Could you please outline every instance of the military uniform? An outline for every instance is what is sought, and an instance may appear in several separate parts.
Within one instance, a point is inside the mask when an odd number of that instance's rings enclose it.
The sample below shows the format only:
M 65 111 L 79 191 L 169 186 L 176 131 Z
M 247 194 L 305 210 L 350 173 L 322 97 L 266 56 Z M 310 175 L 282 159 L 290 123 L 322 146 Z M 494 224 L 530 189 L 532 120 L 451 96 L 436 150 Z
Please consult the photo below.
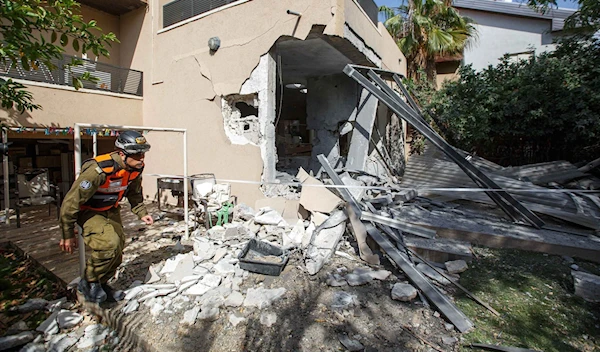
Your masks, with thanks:
M 127 196 L 133 211 L 140 219 L 148 214 L 143 199 L 141 180 L 141 172 L 133 172 L 126 171 L 124 163 L 118 153 L 110 153 L 87 161 L 83 164 L 81 173 L 65 197 L 61 207 L 61 226 L 64 239 L 75 238 L 74 228 L 75 222 L 82 227 L 84 242 L 93 251 L 87 262 L 85 274 L 87 281 L 104 283 L 111 278 L 122 261 L 122 253 L 125 243 L 125 239 L 120 212 L 119 200 Z M 126 179 L 118 178 L 123 175 Z

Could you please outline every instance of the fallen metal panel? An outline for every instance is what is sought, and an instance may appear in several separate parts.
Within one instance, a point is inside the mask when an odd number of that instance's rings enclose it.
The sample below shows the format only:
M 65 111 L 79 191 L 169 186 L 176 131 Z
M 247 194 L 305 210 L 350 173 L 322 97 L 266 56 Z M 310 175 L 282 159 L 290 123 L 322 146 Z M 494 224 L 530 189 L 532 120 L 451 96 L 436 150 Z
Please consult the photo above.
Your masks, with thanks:
M 460 332 L 469 332 L 475 325 L 446 297 L 439 292 L 408 260 L 386 237 L 371 224 L 366 224 L 367 231 L 371 237 L 381 248 L 399 267 L 408 277 L 412 283 L 418 287 L 426 296 L 431 302 L 449 321 L 453 323 Z
M 414 235 L 426 238 L 435 238 L 436 231 L 413 225 L 401 222 L 395 219 L 386 217 L 369 212 L 362 212 L 360 218 L 361 220 L 366 221 L 370 221 L 375 222 L 395 228 L 405 232 L 410 233 Z
M 510 216 L 514 221 L 523 220 L 538 228 L 544 225 L 544 222 L 521 204 L 509 194 L 497 185 L 488 177 L 476 167 L 469 162 L 462 156 L 427 124 L 422 121 L 422 117 L 416 112 L 405 102 L 401 100 L 397 93 L 387 86 L 380 77 L 376 75 L 372 69 L 368 69 L 368 77 L 376 83 L 372 82 L 355 69 L 352 65 L 348 65 L 344 68 L 344 72 L 350 77 L 356 80 L 362 87 L 366 89 L 387 106 L 395 113 L 413 126 L 437 147 L 444 151 L 467 175 L 481 187 L 498 190 L 491 192 L 486 192 L 490 198 Z
M 528 349 L 524 348 L 520 348 L 507 346 L 494 345 L 484 344 L 474 343 L 476 344 L 471 344 L 470 346 L 489 350 L 507 352 L 539 352 L 536 350 Z

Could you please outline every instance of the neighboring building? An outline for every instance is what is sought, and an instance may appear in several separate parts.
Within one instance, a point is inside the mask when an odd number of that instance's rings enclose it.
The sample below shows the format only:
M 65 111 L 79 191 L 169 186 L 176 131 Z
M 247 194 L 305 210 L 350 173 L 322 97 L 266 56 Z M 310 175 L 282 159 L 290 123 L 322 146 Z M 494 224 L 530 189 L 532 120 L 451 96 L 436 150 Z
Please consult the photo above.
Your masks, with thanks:
M 573 14 L 575 10 L 563 9 L 550 9 L 544 14 L 535 11 L 524 4 L 502 1 L 480 0 L 454 0 L 453 6 L 458 9 L 461 15 L 469 17 L 474 20 L 478 36 L 472 45 L 464 51 L 463 57 L 456 60 L 441 59 L 438 64 L 438 85 L 444 80 L 454 78 L 459 64 L 466 65 L 471 64 L 476 71 L 498 63 L 500 58 L 506 54 L 512 56 L 515 60 L 528 57 L 534 54 L 554 50 L 556 38 L 562 34 L 565 19 Z
M 0 121 L 14 127 L 67 128 L 78 122 L 119 125 L 184 128 L 188 130 L 188 161 L 190 174 L 212 172 L 219 178 L 276 182 L 284 172 L 295 175 L 299 166 L 317 172 L 316 154 L 324 153 L 335 166 L 344 165 L 349 152 L 353 157 L 348 163 L 354 169 L 369 169 L 371 147 L 367 146 L 358 151 L 351 143 L 353 133 L 345 134 L 341 129 L 345 122 L 372 116 L 372 123 L 381 131 L 374 136 L 386 136 L 386 128 L 391 118 L 386 108 L 362 92 L 357 84 L 341 72 L 348 62 L 405 73 L 405 59 L 383 25 L 377 22 L 377 7 L 372 0 L 174 0 L 80 0 L 85 20 L 96 19 L 103 30 L 115 32 L 121 43 L 112 46 L 110 59 L 100 58 L 98 62 L 88 61 L 81 70 L 90 70 L 101 79 L 99 83 L 77 91 L 68 86 L 68 73 L 40 71 L 29 73 L 16 66 L 0 68 L 0 74 L 20 78 L 34 94 L 35 102 L 43 105 L 43 110 L 22 114 L 15 111 L 0 110 Z M 13 162 L 20 167 L 19 159 L 27 160 L 22 168 L 46 165 L 52 160 L 53 181 L 68 185 L 72 180 L 72 162 L 69 157 L 73 149 L 72 136 L 52 133 L 10 133 Z M 147 158 L 146 174 L 182 174 L 181 137 L 176 134 L 149 132 L 148 139 L 153 147 Z M 232 184 L 232 193 L 251 205 L 258 198 L 279 193 L 278 188 L 260 188 L 256 185 Z M 147 175 L 144 180 L 145 194 L 156 196 L 156 178 Z M 99 137 L 100 152 L 110 151 L 114 136 Z M 403 132 L 380 143 L 397 143 L 403 141 Z M 84 136 L 84 153 L 90 154 L 92 137 Z M 217 37 L 221 46 L 216 50 L 209 49 L 209 39 Z

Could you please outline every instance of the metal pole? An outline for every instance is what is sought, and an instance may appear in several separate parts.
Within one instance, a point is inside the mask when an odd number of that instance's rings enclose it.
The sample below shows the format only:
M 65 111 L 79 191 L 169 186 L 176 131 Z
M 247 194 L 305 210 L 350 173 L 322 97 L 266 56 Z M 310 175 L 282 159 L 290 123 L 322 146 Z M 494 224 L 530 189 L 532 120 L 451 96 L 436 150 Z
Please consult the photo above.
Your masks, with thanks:
M 97 143 L 98 145 L 97 137 L 97 133 L 93 133 L 92 135 L 93 145 L 93 157 L 96 157 L 97 155 Z
M 77 179 L 81 171 L 81 130 L 79 125 L 75 123 L 74 132 L 74 155 L 75 179 Z M 78 232 L 78 246 L 79 254 L 80 276 L 81 279 L 85 278 L 85 260 L 85 244 L 83 239 L 81 227 L 77 226 Z
M 184 182 L 184 213 L 186 226 L 185 227 L 185 239 L 188 240 L 189 238 L 189 224 L 188 193 L 188 188 L 189 184 L 188 175 L 188 171 L 187 148 L 187 131 L 183 131 L 183 148 L 184 176 L 183 180 Z
M 9 191 L 10 193 L 9 174 L 9 163 L 8 156 L 4 154 L 3 159 L 3 167 L 4 189 L 4 194 L 5 216 L 5 221 L 8 226 L 10 223 L 10 218 L 9 214 L 10 206 L 10 198 Z M 8 142 L 8 133 L 6 129 L 2 127 L 2 143 L 7 144 Z

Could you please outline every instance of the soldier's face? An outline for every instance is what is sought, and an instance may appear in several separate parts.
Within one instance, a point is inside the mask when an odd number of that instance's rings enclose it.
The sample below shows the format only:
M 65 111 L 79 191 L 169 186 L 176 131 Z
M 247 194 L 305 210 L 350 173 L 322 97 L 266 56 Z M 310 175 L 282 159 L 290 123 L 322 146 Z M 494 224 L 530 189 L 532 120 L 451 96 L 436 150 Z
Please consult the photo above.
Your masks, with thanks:
M 145 154 L 143 153 L 140 153 L 136 154 L 132 154 L 128 156 L 126 160 L 126 164 L 131 168 L 136 169 L 140 169 L 144 166 L 144 162 Z

